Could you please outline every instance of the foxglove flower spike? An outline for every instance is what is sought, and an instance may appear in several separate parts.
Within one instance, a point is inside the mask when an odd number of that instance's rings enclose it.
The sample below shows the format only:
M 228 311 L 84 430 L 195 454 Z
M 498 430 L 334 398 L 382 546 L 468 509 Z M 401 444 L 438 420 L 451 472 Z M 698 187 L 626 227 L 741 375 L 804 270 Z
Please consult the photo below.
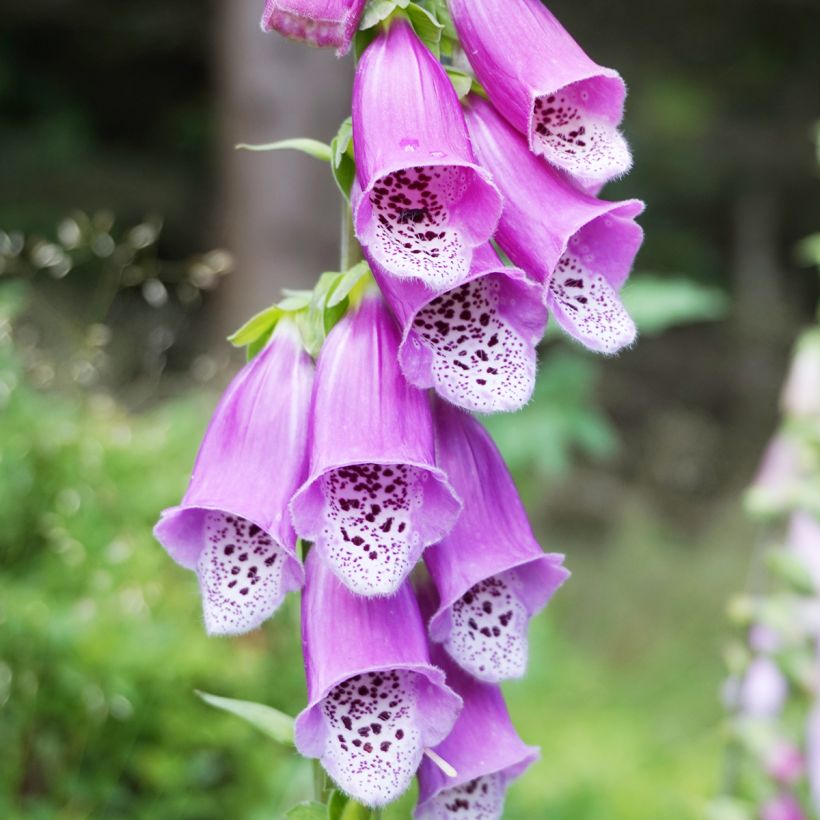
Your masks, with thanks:
M 301 755 L 320 759 L 329 776 L 347 793 L 366 805 L 381 806 L 393 801 L 409 787 L 426 747 L 438 745 L 449 733 L 461 707 L 461 699 L 446 685 L 444 673 L 430 663 L 421 616 L 410 583 L 404 583 L 392 598 L 365 598 L 352 594 L 327 567 L 314 549 L 306 559 L 307 582 L 302 607 L 302 634 L 308 689 L 308 706 L 296 717 L 295 743 Z
M 153 533 L 178 563 L 197 572 L 201 586 L 205 624 L 210 634 L 238 634 L 255 628 L 274 613 L 286 593 L 302 586 L 304 572 L 295 552 L 296 539 L 287 510 L 291 496 L 306 475 L 308 414 L 314 366 L 302 347 L 297 327 L 285 318 L 278 325 L 269 344 L 234 378 L 216 409 L 197 456 L 189 486 L 181 505 L 165 510 Z
M 348 52 L 362 15 L 366 0 L 267 0 L 264 10 L 261 24 L 263 31 L 275 30 L 287 38 L 308 43 L 315 46 L 336 48 L 337 56 L 342 56 Z
M 463 500 L 464 510 L 451 533 L 425 552 L 425 561 L 439 594 L 440 606 L 429 622 L 431 640 L 443 644 L 450 657 L 474 676 L 489 683 L 524 675 L 527 661 L 527 634 L 530 617 L 540 611 L 569 574 L 562 566 L 563 555 L 545 554 L 535 540 L 524 509 L 503 459 L 485 429 L 468 414 L 440 400 L 435 403 L 437 462 Z
M 625 86 L 617 71 L 595 64 L 539 0 L 480 0 L 451 0 L 450 7 L 455 25 L 467 56 L 493 104 L 516 129 L 527 138 L 531 150 L 574 177 L 584 186 L 594 186 L 625 173 L 631 165 L 630 149 L 617 128 L 623 116 Z
M 291 507 L 294 525 L 300 536 L 315 543 L 315 548 L 350 589 L 362 595 L 389 595 L 396 591 L 417 561 L 424 547 L 437 541 L 452 528 L 461 507 L 443 472 L 435 466 L 432 421 L 426 395 L 410 386 L 402 376 L 397 360 L 399 333 L 379 293 L 370 292 L 358 308 L 344 317 L 328 336 L 319 358 L 311 414 L 311 454 L 309 479 L 295 495 Z
M 529 152 L 523 140 L 486 101 L 472 94 L 467 103 L 466 119 L 476 153 L 481 163 L 490 170 L 504 197 L 505 205 L 496 236 L 498 243 L 516 264 L 532 278 L 544 284 L 546 303 L 561 328 L 592 350 L 612 354 L 633 342 L 636 335 L 635 325 L 620 301 L 618 292 L 628 276 L 644 234 L 633 218 L 644 209 L 641 201 L 606 202 L 585 194 L 567 181 L 559 172 L 545 164 Z
M 475 249 L 470 273 L 450 290 L 432 291 L 420 282 L 392 277 L 374 263 L 370 266 L 402 330 L 399 360 L 404 374 L 410 383 L 420 388 L 434 387 L 441 396 L 457 405 L 476 412 L 487 413 L 518 410 L 531 398 L 536 376 L 536 346 L 543 335 L 547 319 L 540 288 L 528 279 L 520 269 L 504 267 L 490 244 Z
M 446 671 L 447 682 L 463 699 L 463 709 L 451 732 L 434 750 L 452 765 L 456 772 L 455 777 L 448 777 L 431 760 L 423 759 L 418 774 L 420 787 L 418 803 L 414 813 L 414 820 L 501 820 L 506 790 L 512 780 L 519 776 L 538 758 L 539 750 L 523 743 L 512 724 L 500 689 L 496 686 L 480 682 L 462 671 L 439 649 L 434 647 L 431 653 L 435 663 Z
M 356 74 L 353 93 L 353 133 L 358 182 L 351 193 L 357 237 L 373 259 L 393 276 L 418 279 L 437 289 L 451 286 L 468 274 L 474 248 L 491 238 L 501 212 L 501 199 L 487 172 L 475 164 L 458 98 L 444 69 L 417 37 L 406 19 L 395 19 L 364 52 Z

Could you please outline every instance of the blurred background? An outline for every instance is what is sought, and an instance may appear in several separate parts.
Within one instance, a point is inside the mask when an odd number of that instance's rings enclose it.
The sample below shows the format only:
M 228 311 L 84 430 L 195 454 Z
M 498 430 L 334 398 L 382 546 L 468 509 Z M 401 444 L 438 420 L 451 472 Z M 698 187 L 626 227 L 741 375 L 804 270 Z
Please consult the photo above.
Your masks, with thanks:
M 2 818 L 273 818 L 310 792 L 310 767 L 239 721 L 198 701 L 194 689 L 264 702 L 294 715 L 304 701 L 294 599 L 265 629 L 238 640 L 209 640 L 203 634 L 195 576 L 173 565 L 150 535 L 158 511 L 180 498 L 207 416 L 242 357 L 223 337 L 288 286 L 304 286 L 336 266 L 339 200 L 327 167 L 299 154 L 237 152 L 233 144 L 304 135 L 329 141 L 348 110 L 351 64 L 258 32 L 263 0 L 152 0 L 115 6 L 102 0 L 12 0 L 4 5 L 0 50 L 0 812 Z M 643 331 L 638 346 L 613 360 L 599 360 L 551 334 L 543 346 L 537 399 L 521 414 L 488 422 L 508 458 L 546 550 L 565 552 L 573 577 L 533 628 L 530 674 L 504 688 L 525 740 L 542 746 L 542 760 L 511 790 L 506 817 L 560 820 L 688 820 L 720 789 L 723 762 L 722 651 L 731 633 L 725 601 L 745 584 L 757 531 L 742 513 L 741 497 L 777 419 L 777 395 L 793 340 L 815 311 L 818 278 L 799 241 L 820 229 L 815 128 L 820 112 L 820 8 L 815 0 L 553 1 L 550 7 L 598 61 L 619 68 L 630 89 L 625 129 L 635 151 L 635 170 L 603 195 L 646 199 L 646 242 L 625 296 Z M 408 817 L 406 804 L 386 816 Z

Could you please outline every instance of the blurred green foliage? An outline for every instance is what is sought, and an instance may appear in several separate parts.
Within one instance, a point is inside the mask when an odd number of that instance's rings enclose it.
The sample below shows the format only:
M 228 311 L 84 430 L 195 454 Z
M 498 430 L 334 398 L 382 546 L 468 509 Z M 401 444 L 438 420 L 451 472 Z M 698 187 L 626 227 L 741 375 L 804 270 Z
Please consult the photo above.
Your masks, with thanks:
M 281 817 L 286 808 L 312 796 L 311 766 L 237 719 L 198 700 L 194 690 L 265 703 L 292 715 L 304 705 L 298 638 L 298 603 L 294 596 L 266 629 L 236 641 L 205 638 L 194 575 L 174 565 L 152 538 L 151 528 L 160 509 L 179 500 L 214 396 L 178 399 L 136 417 L 99 390 L 63 392 L 32 387 L 15 349 L 12 311 L 25 311 L 25 290 L 4 284 L 0 291 L 0 621 L 0 816 L 14 820 L 95 817 L 181 819 Z M 526 740 L 543 746 L 543 759 L 512 791 L 506 818 L 681 820 L 698 817 L 701 796 L 713 792 L 719 747 L 716 731 L 719 654 L 703 646 L 725 587 L 732 586 L 736 569 L 731 554 L 705 550 L 695 561 L 689 551 L 671 549 L 665 533 L 651 529 L 645 509 L 614 523 L 606 551 L 574 550 L 554 533 L 543 534 L 546 549 L 567 549 L 575 578 L 533 630 L 531 675 L 507 687 L 511 708 Z M 599 455 L 616 444 L 604 417 L 589 408 L 595 371 L 573 352 L 550 351 L 538 400 L 544 419 L 523 415 L 518 441 L 508 438 L 513 452 L 533 436 L 578 444 Z M 413 794 L 387 811 L 386 818 L 407 818 Z M 544 469 L 559 471 L 567 453 L 544 457 Z M 690 668 L 693 656 L 716 659 Z

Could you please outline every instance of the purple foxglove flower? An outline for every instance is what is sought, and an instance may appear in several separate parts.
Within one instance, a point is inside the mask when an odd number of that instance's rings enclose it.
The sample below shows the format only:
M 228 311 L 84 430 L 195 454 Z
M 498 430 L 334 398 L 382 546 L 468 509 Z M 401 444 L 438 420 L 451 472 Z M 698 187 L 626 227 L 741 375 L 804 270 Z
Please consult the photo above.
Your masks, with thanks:
M 775 661 L 765 655 L 761 655 L 752 660 L 741 683 L 739 695 L 739 705 L 744 715 L 756 718 L 772 718 L 779 714 L 783 707 L 788 693 L 788 685 L 786 680 Z
M 617 72 L 594 63 L 539 0 L 517 0 L 512 4 L 504 0 L 450 0 L 450 10 L 467 57 L 494 105 L 516 129 L 527 137 L 530 149 L 587 185 L 594 185 L 625 173 L 632 164 L 629 148 L 617 128 L 623 116 L 625 85 Z
M 781 740 L 776 742 L 774 746 L 767 755 L 766 762 L 766 770 L 769 775 L 778 782 L 784 785 L 795 785 L 802 777 L 805 770 L 805 760 L 800 750 L 792 742 Z
M 418 774 L 420 787 L 418 804 L 414 814 L 415 820 L 501 820 L 506 789 L 512 781 L 519 776 L 538 758 L 539 749 L 526 745 L 519 737 L 511 721 L 500 688 L 478 681 L 462 671 L 440 651 L 434 648 L 431 653 L 435 663 L 445 670 L 448 684 L 463 698 L 464 706 L 452 731 L 434 751 L 457 771 L 457 777 L 449 778 L 429 759 L 423 760 Z
M 275 30 L 286 37 L 320 47 L 334 47 L 338 56 L 342 56 L 349 51 L 351 43 L 359 24 L 366 0 L 266 0 L 261 24 L 264 31 Z
M 400 338 L 395 323 L 377 292 L 368 294 L 358 309 L 348 314 L 330 333 L 319 357 L 311 416 L 311 450 L 309 478 L 294 497 L 291 508 L 294 525 L 300 536 L 315 543 L 315 548 L 350 589 L 363 595 L 390 595 L 398 589 L 426 546 L 438 540 L 452 528 L 461 507 L 443 472 L 435 466 L 432 419 L 426 395 L 407 384 L 400 371 L 397 359 Z
M 444 470 L 465 504 L 462 514 L 450 534 L 425 552 L 426 563 L 438 591 L 440 603 L 428 626 L 432 640 L 443 645 L 450 657 L 474 676 L 490 683 L 524 675 L 527 662 L 527 634 L 530 617 L 541 610 L 569 573 L 562 567 L 563 555 L 543 553 L 535 538 L 511 477 L 490 436 L 475 419 L 453 406 L 439 400 L 435 406 L 437 463 Z
M 201 589 L 206 629 L 211 634 L 238 634 L 255 628 L 274 613 L 286 593 L 303 585 L 303 570 L 295 552 L 295 536 L 288 514 L 289 499 L 306 475 L 308 415 L 314 368 L 310 357 L 304 352 L 296 325 L 282 319 L 267 346 L 236 375 L 218 405 L 198 453 L 189 487 L 180 505 L 164 511 L 153 533 L 178 563 L 197 572 Z
M 782 793 L 768 800 L 762 808 L 761 813 L 761 820 L 807 820 L 807 816 L 803 811 L 799 801 L 792 794 Z
M 532 278 L 544 284 L 547 305 L 563 329 L 591 349 L 611 354 L 635 341 L 636 330 L 617 293 L 628 276 L 644 235 L 633 219 L 644 208 L 640 201 L 605 202 L 581 192 L 561 175 L 529 152 L 522 138 L 498 114 L 489 103 L 472 94 L 468 102 L 466 119 L 476 153 L 480 161 L 492 174 L 504 197 L 505 205 L 496 236 L 497 241 L 514 262 Z
M 486 413 L 517 410 L 531 398 L 536 376 L 536 346 L 543 335 L 547 319 L 540 288 L 526 278 L 521 270 L 503 266 L 490 244 L 476 248 L 469 274 L 454 287 L 443 291 L 431 291 L 421 282 L 396 278 L 387 274 L 375 264 L 371 266 L 382 291 L 402 329 L 399 359 L 403 373 L 410 383 L 420 388 L 434 387 L 440 395 L 457 405 L 473 411 Z
M 488 173 L 476 165 L 458 98 L 444 69 L 416 36 L 407 20 L 395 19 L 366 50 L 357 69 L 353 92 L 353 133 L 358 182 L 353 191 L 354 221 L 358 238 L 373 259 L 394 276 L 419 279 L 438 289 L 451 286 L 468 275 L 473 249 L 491 239 L 501 211 L 501 198 Z
M 347 793 L 366 805 L 384 805 L 394 800 L 410 786 L 425 749 L 440 743 L 450 731 L 461 707 L 461 699 L 446 685 L 444 673 L 430 663 L 422 619 L 411 586 L 406 582 L 392 598 L 363 598 L 348 591 L 312 548 L 306 560 L 307 581 L 302 606 L 302 636 L 308 688 L 308 705 L 295 720 L 295 743 L 301 755 L 320 759 L 329 776 Z

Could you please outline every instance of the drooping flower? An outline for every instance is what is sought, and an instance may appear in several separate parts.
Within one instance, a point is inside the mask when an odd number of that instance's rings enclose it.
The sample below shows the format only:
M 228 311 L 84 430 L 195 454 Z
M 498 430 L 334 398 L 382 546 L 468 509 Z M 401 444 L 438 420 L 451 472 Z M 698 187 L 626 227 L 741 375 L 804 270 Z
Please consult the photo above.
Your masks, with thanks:
M 435 466 L 432 419 L 426 395 L 409 385 L 401 374 L 397 359 L 400 336 L 393 320 L 378 293 L 369 293 L 358 308 L 347 315 L 329 334 L 319 358 L 312 406 L 309 478 L 296 494 L 291 507 L 294 526 L 300 536 L 315 543 L 315 548 L 350 589 L 363 595 L 388 595 L 396 591 L 417 561 L 423 549 L 447 533 L 458 516 L 460 505 L 443 472 Z
M 451 733 L 433 750 L 457 771 L 456 778 L 449 777 L 429 759 L 423 759 L 419 771 L 419 799 L 414 815 L 415 820 L 501 820 L 506 790 L 510 783 L 519 776 L 538 758 L 539 749 L 526 745 L 519 737 L 511 721 L 499 687 L 478 681 L 464 672 L 439 649 L 434 646 L 431 652 L 435 664 L 445 670 L 447 682 L 463 699 L 463 708 Z
M 255 628 L 272 615 L 287 592 L 301 587 L 304 573 L 295 552 L 296 539 L 288 513 L 289 499 L 306 475 L 308 415 L 314 368 L 310 357 L 304 352 L 297 327 L 286 318 L 280 322 L 267 346 L 235 376 L 215 411 L 197 457 L 188 489 L 180 505 L 164 511 L 153 533 L 178 563 L 197 572 L 200 583 L 206 629 L 210 634 L 238 634 Z
M 596 185 L 626 172 L 631 164 L 630 150 L 618 128 L 623 116 L 625 86 L 617 71 L 595 64 L 539 0 L 516 0 L 515 4 L 502 0 L 451 0 L 450 9 L 466 55 L 493 104 L 518 131 L 527 137 L 530 149 L 579 180 L 584 185 Z
M 527 637 L 529 619 L 543 607 L 569 574 L 562 566 L 563 555 L 545 554 L 535 540 L 517 491 L 500 454 L 485 429 L 466 413 L 440 400 L 435 405 L 437 463 L 447 474 L 465 506 L 451 533 L 425 552 L 425 561 L 439 594 L 440 606 L 429 622 L 431 640 L 439 642 L 459 665 L 479 679 L 492 682 L 524 675 L 528 656 Z
M 766 757 L 766 770 L 770 777 L 783 785 L 792 786 L 800 780 L 805 771 L 805 762 L 804 757 L 799 748 L 794 743 L 784 740 L 778 740 L 769 751 Z
M 418 388 L 434 387 L 440 395 L 457 405 L 481 413 L 518 410 L 531 398 L 536 376 L 536 346 L 543 335 L 547 319 L 540 289 L 518 269 L 503 266 L 490 244 L 475 248 L 470 274 L 449 290 L 432 291 L 420 282 L 392 277 L 373 263 L 372 268 L 382 291 L 402 329 L 399 359 L 404 376 Z
M 741 682 L 739 694 L 739 705 L 744 715 L 755 718 L 773 718 L 781 712 L 788 693 L 788 684 L 785 677 L 773 659 L 766 655 L 759 655 L 751 661 Z
M 358 239 L 377 263 L 394 276 L 420 279 L 438 290 L 453 285 L 468 275 L 473 249 L 491 238 L 501 212 L 501 199 L 487 172 L 476 165 L 458 98 L 442 66 L 416 36 L 407 20 L 395 19 L 364 52 L 356 74 L 353 93 L 353 133 L 358 182 L 353 191 L 354 222 Z
M 263 31 L 276 31 L 290 39 L 306 42 L 315 46 L 336 48 L 337 56 L 342 56 L 348 52 L 367 0 L 266 0 L 261 23 Z
M 545 285 L 547 305 L 563 329 L 590 349 L 611 354 L 632 343 L 636 335 L 635 325 L 620 301 L 618 293 L 628 276 L 644 234 L 633 218 L 644 209 L 639 200 L 605 202 L 581 192 L 559 173 L 530 153 L 523 140 L 486 101 L 472 94 L 467 105 L 466 119 L 476 153 L 480 161 L 492 174 L 506 202 L 495 238 L 509 257 L 532 278 Z
M 295 720 L 295 745 L 302 756 L 320 759 L 329 776 L 347 793 L 366 805 L 384 805 L 395 799 L 409 787 L 425 749 L 440 743 L 452 728 L 461 706 L 461 699 L 446 685 L 444 673 L 430 663 L 424 628 L 416 600 L 408 581 L 391 598 L 365 598 L 349 592 L 313 549 L 306 558 L 306 585 L 302 607 L 302 637 L 308 688 L 308 705 Z

